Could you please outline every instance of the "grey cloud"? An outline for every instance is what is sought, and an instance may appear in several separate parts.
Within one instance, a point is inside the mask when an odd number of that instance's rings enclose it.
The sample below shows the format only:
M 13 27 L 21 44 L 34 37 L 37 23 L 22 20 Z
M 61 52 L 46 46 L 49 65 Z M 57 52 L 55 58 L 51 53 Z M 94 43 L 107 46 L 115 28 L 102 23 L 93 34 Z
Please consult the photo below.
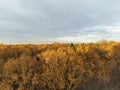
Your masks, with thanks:
M 9 44 L 9 38 L 8 40 L 6 37 L 14 39 L 12 40 L 14 41 L 10 41 L 10 43 L 19 43 L 18 40 L 24 43 L 30 42 L 37 43 L 52 42 L 53 39 L 58 40 L 55 38 L 66 37 L 79 37 L 87 39 L 87 36 L 91 35 L 102 37 L 106 38 L 105 39 L 117 37 L 117 34 L 105 29 L 101 27 L 97 28 L 93 28 L 91 27 L 102 26 L 109 26 L 113 25 L 114 26 L 118 23 L 120 22 L 120 7 L 119 5 L 120 1 L 118 0 L 67 0 L 16 0 L 12 0 L 9 4 L 9 0 L 4 0 L 7 2 L 2 2 L 0 1 L 4 5 L 0 6 L 0 34 L 2 39 L 1 41 L 7 40 Z M 73 38 L 71 42 L 75 42 Z M 96 39 L 97 41 L 97 38 L 93 38 Z

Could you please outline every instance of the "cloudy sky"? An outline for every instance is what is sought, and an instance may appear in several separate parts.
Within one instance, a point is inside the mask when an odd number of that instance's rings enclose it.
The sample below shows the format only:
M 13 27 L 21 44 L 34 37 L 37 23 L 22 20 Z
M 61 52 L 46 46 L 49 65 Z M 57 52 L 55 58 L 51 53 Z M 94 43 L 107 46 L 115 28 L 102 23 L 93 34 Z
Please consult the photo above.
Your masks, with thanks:
M 93 42 L 105 39 L 108 40 L 115 40 L 120 41 L 120 0 L 0 0 L 0 43 L 12 44 L 21 43 L 51 43 L 56 41 L 59 42 L 73 42 L 77 43 L 82 42 Z

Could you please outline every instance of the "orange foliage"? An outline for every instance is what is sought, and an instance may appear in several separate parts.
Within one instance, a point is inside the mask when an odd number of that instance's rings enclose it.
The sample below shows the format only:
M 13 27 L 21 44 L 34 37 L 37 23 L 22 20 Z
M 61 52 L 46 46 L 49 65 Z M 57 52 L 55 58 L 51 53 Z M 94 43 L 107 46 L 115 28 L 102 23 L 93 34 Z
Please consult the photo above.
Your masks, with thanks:
M 109 89 L 114 87 L 116 83 L 116 88 L 120 88 L 120 86 L 119 81 L 120 81 L 119 77 L 120 71 L 119 73 L 120 63 L 119 65 L 120 59 L 120 43 L 116 42 L 107 42 L 83 44 L 61 44 L 56 42 L 52 44 L 48 44 L 32 45 L 33 44 L 25 45 L 24 44 L 18 45 L 5 45 L 1 44 L 0 47 L 0 90 L 93 90 L 92 87 L 96 88 L 95 90 L 105 90 L 105 88 Z M 97 88 L 97 87 L 101 86 L 103 88 Z

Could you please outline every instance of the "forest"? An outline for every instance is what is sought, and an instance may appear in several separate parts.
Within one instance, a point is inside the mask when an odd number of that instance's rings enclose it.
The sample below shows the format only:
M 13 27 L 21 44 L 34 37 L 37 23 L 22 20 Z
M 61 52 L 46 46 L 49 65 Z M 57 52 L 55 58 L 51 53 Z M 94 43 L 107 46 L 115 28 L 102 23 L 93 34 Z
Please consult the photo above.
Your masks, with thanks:
M 0 90 L 120 90 L 120 42 L 108 41 L 102 41 L 104 42 L 90 43 L 81 43 L 77 44 L 71 43 L 72 44 L 64 43 L 59 43 L 55 42 L 52 44 L 22 44 L 10 45 L 0 44 Z

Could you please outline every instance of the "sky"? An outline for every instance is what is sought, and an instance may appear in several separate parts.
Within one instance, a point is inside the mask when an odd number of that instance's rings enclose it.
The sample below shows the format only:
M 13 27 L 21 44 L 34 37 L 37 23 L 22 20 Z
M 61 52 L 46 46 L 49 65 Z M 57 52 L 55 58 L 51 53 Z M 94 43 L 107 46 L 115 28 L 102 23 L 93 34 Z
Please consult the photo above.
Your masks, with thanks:
M 0 0 L 0 43 L 10 44 L 31 43 L 39 44 L 40 43 L 50 43 L 54 42 L 69 43 L 94 42 L 101 40 L 111 40 L 120 41 L 120 0 Z

